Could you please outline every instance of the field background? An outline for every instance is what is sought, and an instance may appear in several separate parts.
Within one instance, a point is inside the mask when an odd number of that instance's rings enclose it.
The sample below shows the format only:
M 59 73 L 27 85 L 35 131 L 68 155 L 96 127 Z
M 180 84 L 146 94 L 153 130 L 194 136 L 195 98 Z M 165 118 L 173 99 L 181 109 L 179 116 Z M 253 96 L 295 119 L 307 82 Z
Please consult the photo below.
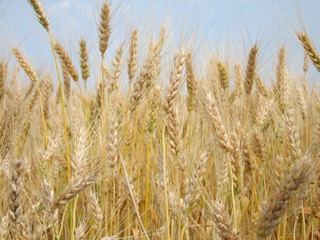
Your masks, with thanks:
M 300 1 L 259 1 L 251 0 L 205 1 L 149 1 L 19 0 L 0 0 L 0 229 L 0 239 L 69 239 L 73 240 L 158 239 L 186 240 L 211 239 L 231 240 L 240 239 L 320 239 L 320 150 L 320 99 L 319 90 L 320 54 L 320 33 L 317 21 L 320 3 L 314 0 Z

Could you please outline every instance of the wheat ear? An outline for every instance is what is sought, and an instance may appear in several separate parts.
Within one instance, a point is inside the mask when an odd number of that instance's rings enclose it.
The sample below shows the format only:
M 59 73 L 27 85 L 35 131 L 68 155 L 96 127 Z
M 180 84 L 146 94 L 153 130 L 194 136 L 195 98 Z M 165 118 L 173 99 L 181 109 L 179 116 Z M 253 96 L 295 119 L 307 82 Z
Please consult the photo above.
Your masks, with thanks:
M 63 88 L 64 86 L 64 92 L 66 99 L 69 99 L 70 95 L 70 91 L 71 85 L 70 76 L 67 69 L 65 65 L 62 65 L 62 71 L 64 83 Z M 60 93 L 60 91 L 57 92 Z
M 80 57 L 80 63 L 82 78 L 85 82 L 85 84 L 90 75 L 90 68 L 88 60 L 89 58 L 89 53 L 87 47 L 86 41 L 83 39 L 81 39 L 79 43 L 80 49 L 79 53 Z
M 83 222 L 81 222 L 77 228 L 75 230 L 75 234 L 74 239 L 77 240 L 85 240 L 86 238 L 86 230 Z
M 33 82 L 37 82 L 38 78 L 37 74 L 31 66 L 29 62 L 23 57 L 21 53 L 18 49 L 19 48 L 13 48 L 12 50 L 16 58 L 20 65 L 24 70 L 28 76 L 31 81 Z
M 182 77 L 182 71 L 185 58 L 184 52 L 180 51 L 176 54 L 175 59 L 174 68 L 171 76 L 171 80 L 165 103 L 164 108 L 167 118 L 167 122 L 166 126 L 169 138 L 170 149 L 175 156 L 179 155 L 180 149 L 180 132 L 179 125 L 177 117 L 177 111 L 174 105 L 177 97 L 178 91 Z
M 311 60 L 315 66 L 318 71 L 320 72 L 320 57 L 317 51 L 311 42 L 307 34 L 302 32 L 300 33 L 298 33 L 298 38 L 301 42 L 305 50 L 308 54 Z
M 226 149 L 224 150 L 232 152 L 232 148 L 229 137 L 226 130 L 221 117 L 216 101 L 212 95 L 211 93 L 208 93 L 206 97 L 205 109 L 207 113 L 207 115 L 210 121 L 213 125 L 215 130 L 217 133 L 221 148 Z
M 103 219 L 103 213 L 100 207 L 99 202 L 96 195 L 93 191 L 90 191 L 89 196 L 88 194 L 89 202 L 89 207 L 91 211 L 93 217 L 94 223 L 93 228 L 97 230 L 98 230 L 101 225 L 102 225 Z
M 36 0 L 28 0 L 28 1 L 33 8 L 35 12 L 40 24 L 44 27 L 47 32 L 49 32 L 49 21 L 43 8 L 42 7 L 40 2 Z
M 66 66 L 65 67 L 68 72 L 71 76 L 74 81 L 78 81 L 78 74 L 76 69 L 73 63 L 72 62 L 70 57 L 64 49 L 60 43 L 56 42 L 54 44 L 54 48 L 58 55 L 62 64 Z
M 64 191 L 54 199 L 52 208 L 54 209 L 60 206 L 62 206 L 64 205 L 74 198 L 78 193 L 82 191 L 89 186 L 95 182 L 95 174 L 94 176 L 93 174 L 88 176 L 82 177 L 79 180 L 74 183 L 72 183 L 66 187 Z
M 212 215 L 215 222 L 219 230 L 219 235 L 222 240 L 241 240 L 240 236 L 233 227 L 232 224 L 228 211 L 225 210 L 224 205 L 220 202 L 216 201 L 213 205 L 213 211 Z
M 286 111 L 286 116 L 285 120 L 287 128 L 287 147 L 288 153 L 291 158 L 292 162 L 294 162 L 300 158 L 301 156 L 301 151 L 300 136 L 299 131 L 297 127 L 296 123 L 294 119 L 293 113 L 293 109 L 288 109 L 287 113 Z
M 49 117 L 50 106 L 49 102 L 52 92 L 53 87 L 51 81 L 50 83 L 49 79 L 46 79 L 44 82 L 44 90 L 43 107 L 44 115 L 45 119 L 48 119 Z
M 256 84 L 257 87 L 259 92 L 266 98 L 269 98 L 269 94 L 268 91 L 263 82 L 259 76 L 256 76 L 255 80 Z
M 196 96 L 197 87 L 194 70 L 193 66 L 191 53 L 189 52 L 186 56 L 186 65 L 187 83 L 187 88 L 188 92 L 187 105 L 188 111 L 190 112 L 194 109 Z
M 174 63 L 174 68 L 171 74 L 171 80 L 166 98 L 166 100 L 164 108 L 165 112 L 167 112 L 168 113 L 173 106 L 176 99 L 179 87 L 181 82 L 182 76 L 183 65 L 185 60 L 185 55 L 183 51 L 178 51 L 175 56 Z
M 0 62 L 0 102 L 4 97 L 6 88 L 5 85 L 5 75 L 6 77 L 5 64 L 2 62 Z
M 122 57 L 123 49 L 123 45 L 121 44 L 116 51 L 116 55 L 113 61 L 112 62 L 113 69 L 112 74 L 112 76 L 108 90 L 110 93 L 115 90 L 119 88 L 119 84 L 118 82 L 120 75 L 121 71 Z
M 238 63 L 236 63 L 234 67 L 234 75 L 236 87 L 235 92 L 236 92 L 236 96 L 238 96 L 238 97 L 242 95 L 243 89 L 243 82 L 241 74 L 240 64 Z
M 108 1 L 105 1 L 101 9 L 100 18 L 100 23 L 98 28 L 99 34 L 99 48 L 102 58 L 104 58 L 104 55 L 108 47 L 108 44 L 111 33 L 111 26 L 110 21 L 111 23 L 110 10 L 110 5 Z
M 136 29 L 134 29 L 131 34 L 130 43 L 129 55 L 128 62 L 128 69 L 129 83 L 131 83 L 136 74 L 137 68 L 137 61 L 138 57 L 137 53 L 138 49 L 138 30 Z
M 304 51 L 304 55 L 303 70 L 305 74 L 306 74 L 308 70 L 309 66 L 309 56 L 307 51 Z
M 9 193 L 8 191 L 9 201 L 8 203 L 9 207 L 9 213 L 8 211 L 9 218 L 11 225 L 10 233 L 13 238 L 19 236 L 21 232 L 21 230 L 19 227 L 22 221 L 23 216 L 22 209 L 22 204 L 21 200 L 23 188 L 22 183 L 22 174 L 24 169 L 23 162 L 21 159 L 17 159 L 12 161 L 11 174 L 11 178 L 9 184 Z
M 300 113 L 302 119 L 305 120 L 307 116 L 307 105 L 306 101 L 305 96 L 301 88 L 298 88 L 298 102 Z
M 227 69 L 226 65 L 225 65 L 221 62 L 219 61 L 217 64 L 217 66 L 219 78 L 221 88 L 225 91 L 229 88 L 229 78 Z
M 130 97 L 129 108 L 131 112 L 135 111 L 143 96 L 145 92 L 147 87 L 147 83 L 150 83 L 152 78 L 153 78 L 154 64 L 155 58 L 154 60 L 155 53 L 154 55 L 155 47 L 155 43 L 151 43 L 148 50 L 148 54 L 141 70 L 139 74 L 139 75 L 134 83 L 132 92 Z
M 245 88 L 246 94 L 250 95 L 253 86 L 256 73 L 257 61 L 257 56 L 259 48 L 256 44 L 251 48 L 249 55 L 247 66 L 246 74 L 245 79 Z
M 280 184 L 274 193 L 269 197 L 268 201 L 262 204 L 262 210 L 260 220 L 256 232 L 259 239 L 264 239 L 272 233 L 272 232 L 280 222 L 280 218 L 284 213 L 289 204 L 289 200 L 296 196 L 299 189 L 304 186 L 308 184 L 311 179 L 312 175 L 312 162 L 310 156 L 305 156 L 298 161 L 293 167 L 290 172 Z

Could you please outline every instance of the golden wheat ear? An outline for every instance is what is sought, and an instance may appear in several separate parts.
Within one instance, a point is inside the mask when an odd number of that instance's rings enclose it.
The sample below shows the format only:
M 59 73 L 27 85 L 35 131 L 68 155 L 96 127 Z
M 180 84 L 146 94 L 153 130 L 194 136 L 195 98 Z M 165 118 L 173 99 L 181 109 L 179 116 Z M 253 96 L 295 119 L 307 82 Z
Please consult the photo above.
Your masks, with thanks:
M 128 69 L 129 83 L 131 83 L 136 74 L 137 69 L 137 65 L 138 53 L 137 55 L 138 47 L 138 30 L 136 29 L 134 29 L 131 34 L 130 43 L 129 55 L 128 62 Z
M 249 53 L 248 61 L 247 63 L 247 67 L 244 85 L 245 85 L 245 91 L 248 96 L 251 93 L 253 86 L 256 73 L 257 63 L 257 57 L 259 49 L 257 45 L 255 44 L 251 49 Z
M 6 88 L 5 84 L 6 72 L 6 68 L 4 63 L 2 62 L 0 62 L 0 103 L 1 101 L 4 97 Z
M 33 8 L 39 21 L 39 22 L 48 33 L 49 31 L 49 21 L 43 8 L 42 7 L 40 2 L 36 0 L 28 0 L 28 1 Z
M 291 199 L 299 194 L 299 190 L 303 187 L 309 184 L 312 178 L 313 168 L 311 157 L 307 155 L 303 157 L 293 166 L 291 170 L 280 184 L 278 185 L 273 193 L 267 201 L 263 203 L 261 207 L 262 211 L 259 223 L 257 227 L 256 232 L 258 239 L 264 239 L 269 236 L 280 222 L 280 218 L 285 212 L 288 206 Z M 308 189 L 304 190 L 307 191 Z
M 60 206 L 62 206 L 66 204 L 71 200 L 79 193 L 95 182 L 96 176 L 94 175 L 89 175 L 87 176 L 82 176 L 73 183 L 69 184 L 61 194 L 59 195 L 54 199 L 52 208 L 54 209 Z
M 35 83 L 38 79 L 38 77 L 34 69 L 32 68 L 30 63 L 25 59 L 21 53 L 18 48 L 14 47 L 12 50 L 12 51 L 20 65 L 24 70 L 28 76 L 31 81 Z
M 232 224 L 229 214 L 227 210 L 225 210 L 224 205 L 220 202 L 216 201 L 212 206 L 213 210 L 212 216 L 219 231 L 219 235 L 222 240 L 240 240 L 241 238 L 239 234 L 233 227 Z
M 303 47 L 309 56 L 314 65 L 319 72 L 320 72 L 320 57 L 316 49 L 310 40 L 307 34 L 303 32 L 299 33 L 297 33 L 298 38 L 303 46 Z
M 24 161 L 21 159 L 13 159 L 15 160 L 11 160 L 11 174 L 8 191 L 8 197 L 9 210 L 8 214 L 10 223 L 12 228 L 11 229 L 11 236 L 14 237 L 18 237 L 21 231 L 22 230 L 17 227 L 19 227 L 22 220 L 23 214 L 22 205 L 23 185 L 23 181 Z
M 219 61 L 218 63 L 217 61 L 217 66 L 219 78 L 221 88 L 225 91 L 229 89 L 229 79 L 227 67 L 226 65 Z
M 187 105 L 188 111 L 191 112 L 194 108 L 196 99 L 197 89 L 197 84 L 195 75 L 194 71 L 194 67 L 192 61 L 192 56 L 190 52 L 188 52 L 186 56 L 186 65 L 187 83 L 187 88 L 188 92 Z
M 80 54 L 80 63 L 82 78 L 85 82 L 85 84 L 90 75 L 90 68 L 88 60 L 89 60 L 89 53 L 87 48 L 87 44 L 85 40 L 83 39 L 81 39 L 79 43 L 80 49 L 79 56 Z
M 178 93 L 179 87 L 181 83 L 182 77 L 182 72 L 184 64 L 185 59 L 185 55 L 184 51 L 178 51 L 175 56 L 174 63 L 173 72 L 172 70 L 171 80 L 166 98 L 164 105 L 164 109 L 167 119 L 166 127 L 168 133 L 170 148 L 172 153 L 176 156 L 180 153 L 181 147 L 180 130 L 176 107 L 175 104 L 177 100 Z
M 59 42 L 55 42 L 54 44 L 54 48 L 58 55 L 62 64 L 63 64 L 65 68 L 71 76 L 73 80 L 77 82 L 79 77 L 78 78 L 78 74 L 76 68 L 72 62 L 71 58 Z
M 109 40 L 111 33 L 111 22 L 110 9 L 110 5 L 108 1 L 105 1 L 101 9 L 100 18 L 100 22 L 98 27 L 99 35 L 99 48 L 102 58 L 104 58 L 104 55 L 109 45 Z
M 112 71 L 112 75 L 109 87 L 108 89 L 109 93 L 110 93 L 115 90 L 119 89 L 119 83 L 118 81 L 120 76 L 121 70 L 122 59 L 123 49 L 123 44 L 122 44 L 117 48 L 116 53 L 116 55 L 113 61 L 112 62 L 113 69 Z

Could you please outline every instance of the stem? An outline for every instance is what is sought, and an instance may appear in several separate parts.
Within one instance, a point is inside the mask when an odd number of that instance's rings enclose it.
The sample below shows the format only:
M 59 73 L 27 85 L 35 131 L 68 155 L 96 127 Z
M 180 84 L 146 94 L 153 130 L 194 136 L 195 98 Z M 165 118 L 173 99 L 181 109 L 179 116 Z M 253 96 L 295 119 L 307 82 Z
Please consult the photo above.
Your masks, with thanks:
M 302 208 L 301 212 L 302 216 L 302 221 L 303 235 L 303 239 L 306 240 L 307 239 L 306 236 L 306 230 L 305 219 L 304 208 L 302 204 L 301 210 Z
M 167 240 L 170 240 L 170 223 L 168 205 L 168 197 L 166 181 L 166 153 L 165 140 L 164 136 L 165 134 L 165 130 L 163 127 L 162 132 L 162 138 L 163 156 L 163 182 L 164 186 L 165 202 L 165 218 L 166 226 Z
M 139 209 L 133 193 L 131 187 L 131 186 L 125 164 L 121 156 L 120 157 L 120 158 L 124 172 L 125 177 L 127 184 L 130 195 L 132 199 L 132 202 L 134 206 L 134 210 L 135 209 L 139 224 L 147 240 L 150 240 L 148 236 L 145 228 L 142 221 L 141 217 L 139 213 Z
M 46 148 L 48 146 L 47 131 L 46 121 L 45 119 L 43 106 L 42 101 L 42 95 L 38 82 L 36 83 L 37 87 L 37 91 L 39 92 L 39 102 L 41 115 L 43 126 L 44 136 L 45 144 Z
M 232 200 L 233 214 L 233 224 L 235 229 L 237 229 L 237 218 L 236 209 L 235 200 L 234 189 L 233 184 L 234 186 L 232 171 L 230 164 L 229 163 L 229 168 L 231 183 L 231 196 Z
M 146 194 L 145 192 L 146 197 L 145 202 L 145 212 L 147 212 L 149 205 L 149 184 L 151 161 L 151 151 L 152 143 L 150 142 L 147 149 L 147 167 L 146 180 L 146 184 L 145 189 L 146 187 Z M 147 222 L 147 214 L 145 214 L 144 217 L 144 223 L 146 226 Z
M 78 195 L 77 195 L 74 202 L 73 208 L 72 223 L 72 230 L 76 229 L 75 228 L 76 222 L 76 210 L 78 199 Z M 74 234 L 75 236 L 74 232 L 71 232 L 71 240 L 74 240 Z
M 48 31 L 49 36 L 50 40 L 51 49 L 54 59 L 55 67 L 56 69 L 59 86 L 61 102 L 61 106 L 63 118 L 63 125 L 64 135 L 66 147 L 67 167 L 67 175 L 68 183 L 70 183 L 71 177 L 71 155 L 69 147 L 69 141 L 67 125 L 67 120 L 65 108 L 65 104 L 63 88 L 59 69 L 56 53 L 54 49 L 54 43 L 52 34 Z M 73 232 L 74 232 L 72 221 L 72 217 L 70 219 L 70 227 L 71 227 L 70 231 L 71 237 L 73 236 Z M 72 216 L 72 211 L 73 211 L 72 207 L 70 205 L 69 212 L 70 216 Z
M 51 48 L 53 54 L 57 75 L 59 86 L 61 101 L 61 106 L 63 118 L 64 130 L 64 134 L 66 146 L 67 164 L 67 170 L 68 182 L 70 182 L 71 176 L 70 156 L 71 157 L 69 146 L 69 143 L 67 125 L 67 121 L 65 109 L 65 104 L 63 88 L 60 73 L 57 58 L 56 53 L 54 49 L 53 37 L 51 33 L 49 31 L 48 33 L 50 38 L 50 42 Z

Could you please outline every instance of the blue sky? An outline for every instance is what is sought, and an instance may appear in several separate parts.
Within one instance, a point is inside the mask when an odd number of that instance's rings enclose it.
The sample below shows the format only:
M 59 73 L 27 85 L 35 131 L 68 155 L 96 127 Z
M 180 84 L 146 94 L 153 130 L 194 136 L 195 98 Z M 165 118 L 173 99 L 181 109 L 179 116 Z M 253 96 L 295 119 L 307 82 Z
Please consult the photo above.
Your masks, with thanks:
M 301 30 L 303 25 L 320 51 L 319 11 L 320 5 L 320 0 L 161 0 L 112 0 L 112 35 L 108 58 L 110 59 L 114 56 L 115 48 L 123 42 L 127 43 L 129 34 L 133 27 L 137 27 L 141 37 L 140 41 L 142 49 L 152 36 L 156 36 L 163 22 L 167 25 L 169 32 L 167 47 L 168 52 L 179 46 L 190 46 L 202 56 L 220 55 L 227 59 L 240 59 L 245 64 L 244 60 L 250 47 L 257 41 L 261 47 L 260 60 L 260 67 L 262 72 L 273 66 L 276 58 L 276 51 L 283 43 L 288 47 L 289 63 L 289 68 L 300 68 L 302 63 L 302 50 L 294 34 L 294 30 Z M 50 52 L 48 37 L 37 21 L 27 0 L 0 0 L 0 39 L 2 48 L 0 52 L 0 57 L 7 59 L 10 57 L 10 48 L 15 45 L 20 46 L 33 64 L 39 68 L 51 69 L 52 59 Z M 82 37 L 86 39 L 90 48 L 92 65 L 99 61 L 97 32 L 96 28 L 101 0 L 41 0 L 42 4 L 46 11 L 49 18 L 53 34 L 65 47 L 77 62 L 78 41 Z M 317 72 L 311 71 L 311 78 L 317 78 Z

